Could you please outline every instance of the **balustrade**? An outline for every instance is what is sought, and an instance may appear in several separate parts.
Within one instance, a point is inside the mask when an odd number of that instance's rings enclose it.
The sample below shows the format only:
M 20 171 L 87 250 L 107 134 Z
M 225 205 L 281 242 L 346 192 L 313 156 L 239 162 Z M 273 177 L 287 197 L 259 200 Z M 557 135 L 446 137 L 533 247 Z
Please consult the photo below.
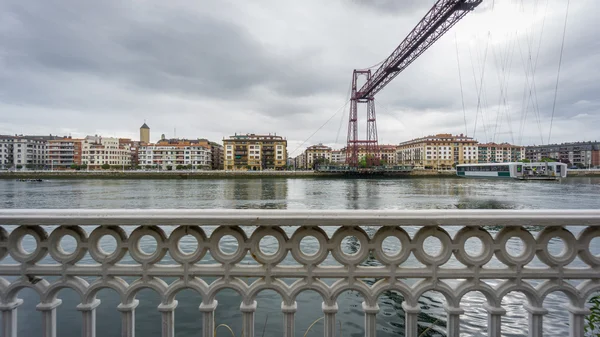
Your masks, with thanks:
M 508 292 L 517 291 L 526 295 L 529 318 L 529 336 L 542 336 L 545 296 L 557 290 L 569 297 L 570 336 L 583 336 L 584 318 L 589 312 L 584 303 L 595 292 L 600 291 L 600 257 L 593 246 L 600 242 L 600 211 L 576 211 L 373 211 L 119 210 L 0 210 L 0 306 L 3 336 L 16 337 L 17 309 L 24 302 L 16 296 L 21 288 L 33 288 L 42 298 L 36 309 L 42 313 L 42 336 L 56 336 L 56 309 L 62 302 L 56 296 L 60 289 L 71 288 L 79 294 L 82 302 L 76 307 L 82 314 L 83 336 L 93 337 L 96 333 L 97 292 L 105 287 L 115 290 L 121 298 L 122 336 L 135 336 L 136 293 L 143 288 L 153 288 L 161 297 L 162 337 L 175 336 L 174 315 L 179 291 L 190 287 L 203 297 L 199 307 L 204 337 L 213 337 L 215 325 L 216 293 L 225 288 L 235 289 L 242 297 L 240 307 L 244 337 L 254 336 L 254 316 L 257 307 L 256 294 L 265 289 L 274 290 L 282 296 L 283 336 L 293 337 L 297 295 L 304 290 L 314 290 L 323 297 L 324 336 L 336 337 L 337 298 L 343 291 L 352 290 L 362 294 L 365 336 L 376 336 L 376 316 L 379 311 L 378 298 L 383 291 L 394 290 L 402 294 L 406 336 L 417 336 L 419 332 L 420 296 L 427 291 L 437 291 L 445 297 L 446 331 L 448 336 L 460 336 L 461 297 L 472 291 L 479 291 L 488 299 L 484 307 L 488 314 L 488 336 L 501 336 L 502 300 Z M 140 248 L 140 241 L 149 235 L 156 241 L 156 249 L 151 253 Z M 194 252 L 183 251 L 179 242 L 189 235 L 197 242 Z M 395 238 L 399 243 L 398 252 L 392 253 L 381 248 L 387 238 Z M 311 237 L 319 243 L 314 255 L 306 251 L 302 240 Z M 277 251 L 269 253 L 260 244 L 266 236 L 277 242 Z M 116 241 L 114 251 L 105 251 L 99 242 L 108 235 Z M 521 239 L 521 254 L 516 254 L 506 246 L 511 238 Z M 557 254 L 549 249 L 550 239 L 561 239 L 565 248 Z M 236 240 L 233 253 L 226 251 L 220 243 L 227 236 Z M 68 235 L 77 242 L 71 251 L 64 250 L 60 243 Z M 352 236 L 356 252 L 344 252 L 342 241 Z M 30 235 L 36 242 L 28 251 L 22 246 L 23 238 Z M 467 248 L 467 241 L 476 240 L 482 248 L 477 253 Z M 431 237 L 439 241 L 438 253 L 431 253 Z M 329 255 L 340 265 L 322 264 Z M 200 263 L 209 252 L 215 263 Z M 82 263 L 87 252 L 96 263 Z M 406 265 L 412 255 L 421 265 Z M 256 263 L 249 265 L 239 264 L 243 259 L 253 259 Z M 138 264 L 120 264 L 128 256 Z M 583 264 L 575 268 L 570 265 L 577 257 Z M 529 266 L 534 257 L 544 266 Z M 170 264 L 163 264 L 167 251 L 172 259 Z M 377 280 L 371 285 L 364 282 L 365 277 Z M 294 265 L 282 264 L 285 258 L 294 261 Z M 544 280 L 534 286 L 526 280 Z M 249 285 L 242 278 L 257 278 Z M 570 284 L 571 279 L 581 281 L 576 287 Z M 494 257 L 500 265 L 489 265 Z M 325 278 L 337 280 L 329 286 Z M 214 282 L 206 283 L 206 278 L 216 278 Z M 295 279 L 290 285 L 282 279 Z M 169 284 L 163 279 L 176 278 Z M 124 278 L 138 278 L 129 283 Z M 364 264 L 367 259 L 377 263 Z M 51 283 L 45 279 L 59 278 Z M 457 263 L 447 263 L 453 257 Z M 499 281 L 493 286 L 489 280 Z

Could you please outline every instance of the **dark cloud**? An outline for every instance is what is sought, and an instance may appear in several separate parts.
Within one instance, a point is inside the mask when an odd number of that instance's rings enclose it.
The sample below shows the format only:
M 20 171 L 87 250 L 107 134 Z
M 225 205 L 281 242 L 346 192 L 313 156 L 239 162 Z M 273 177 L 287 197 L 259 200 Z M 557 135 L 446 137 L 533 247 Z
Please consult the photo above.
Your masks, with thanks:
M 380 14 L 397 15 L 408 15 L 419 11 L 425 14 L 425 12 L 429 10 L 436 1 L 432 0 L 344 0 L 353 5 L 370 10 L 375 11 Z
M 433 4 L 434 0 L 361 0 L 288 2 L 264 0 L 260 3 L 208 0 L 201 4 L 193 0 L 128 2 L 113 0 L 88 2 L 73 0 L 4 0 L 0 8 L 0 133 L 71 132 L 83 135 L 104 132 L 136 138 L 138 125 L 146 118 L 155 136 L 175 133 L 182 136 L 221 138 L 235 132 L 275 132 L 286 135 L 294 147 L 319 129 L 311 141 L 341 145 L 346 140 L 347 108 L 335 114 L 345 101 L 353 70 L 384 60 Z M 477 129 L 476 137 L 510 141 L 514 138 L 539 139 L 538 123 L 547 134 L 553 106 L 565 6 L 560 0 L 550 0 L 538 53 L 543 7 L 534 10 L 529 3 L 506 11 L 507 2 L 484 3 L 437 42 L 376 97 L 382 143 L 399 142 L 415 136 L 439 132 L 464 132 L 465 114 L 469 131 Z M 594 15 L 594 0 L 584 0 L 572 4 L 554 117 L 556 130 L 581 129 L 569 138 L 591 133 L 600 107 L 598 76 L 595 71 L 600 50 Z M 538 59 L 535 77 L 536 111 L 529 102 L 526 72 L 529 57 Z M 489 44 L 482 95 L 478 96 L 485 47 Z M 506 104 L 500 95 L 502 78 L 508 78 Z M 458 47 L 465 111 L 459 82 L 456 43 Z M 508 57 L 511 61 L 504 71 L 499 65 Z M 556 137 L 569 137 L 567 131 L 553 132 Z M 513 135 L 522 128 L 525 135 Z M 476 113 L 480 124 L 474 128 Z

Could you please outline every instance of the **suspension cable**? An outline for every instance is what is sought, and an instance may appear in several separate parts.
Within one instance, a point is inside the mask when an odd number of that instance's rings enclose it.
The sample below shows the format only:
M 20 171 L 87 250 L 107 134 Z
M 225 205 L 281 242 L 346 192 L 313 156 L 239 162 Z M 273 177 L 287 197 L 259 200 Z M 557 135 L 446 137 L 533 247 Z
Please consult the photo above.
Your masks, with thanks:
M 335 144 L 337 144 L 343 123 L 344 118 L 344 114 L 342 114 L 340 120 L 340 125 L 339 123 L 338 131 L 336 137 Z M 346 96 L 346 102 L 348 102 L 350 98 L 351 89 L 352 87 L 352 83 L 350 83 L 348 89 Z
M 294 153 L 301 147 L 309 140 L 319 131 L 328 123 L 341 111 L 348 105 L 349 101 L 345 101 L 347 102 L 342 106 L 326 121 L 314 132 L 289 154 L 290 156 Z
M 456 32 L 455 33 L 455 42 L 456 50 L 457 62 L 459 79 L 461 96 L 463 113 L 465 128 L 465 137 L 467 137 L 468 133 L 468 131 L 466 113 L 464 98 L 461 72 L 459 56 L 458 44 Z
M 553 120 L 555 112 L 557 95 L 560 76 L 561 67 L 563 55 L 564 47 L 568 17 L 569 10 L 570 0 L 567 0 L 567 5 L 564 24 L 562 41 L 561 46 L 559 61 L 557 75 L 553 105 L 552 114 L 550 123 L 550 127 L 548 139 L 548 145 L 550 141 L 552 130 Z

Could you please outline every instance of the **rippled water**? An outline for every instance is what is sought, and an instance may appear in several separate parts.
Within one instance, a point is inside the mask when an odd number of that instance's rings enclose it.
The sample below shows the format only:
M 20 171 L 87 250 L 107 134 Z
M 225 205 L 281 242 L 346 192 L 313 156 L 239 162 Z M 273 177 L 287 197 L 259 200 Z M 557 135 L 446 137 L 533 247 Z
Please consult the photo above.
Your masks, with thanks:
M 528 182 L 447 178 L 443 179 L 271 179 L 194 180 L 182 181 L 158 180 L 59 180 L 36 183 L 0 181 L 0 208 L 140 208 L 289 209 L 542 209 L 600 209 L 600 178 L 569 178 L 560 183 L 552 182 Z M 280 312 L 281 298 L 271 290 L 259 293 L 255 329 L 255 336 L 280 336 L 283 317 Z M 380 312 L 377 317 L 378 336 L 403 336 L 404 316 L 401 307 L 402 295 L 391 291 L 383 294 L 379 300 Z M 175 315 L 177 336 L 201 336 L 201 313 L 197 310 L 202 298 L 188 289 L 177 296 L 179 303 Z M 345 292 L 338 300 L 339 311 L 337 315 L 343 336 L 364 336 L 361 297 L 357 292 Z M 159 302 L 159 296 L 151 290 L 144 290 L 137 295 L 141 303 L 136 310 L 136 331 L 139 336 L 160 336 L 160 315 L 156 309 Z M 474 292 L 463 298 L 461 305 L 467 310 L 461 317 L 461 336 L 486 336 L 487 314 L 483 309 L 484 298 Z M 430 292 L 423 295 L 420 300 L 423 311 L 419 318 L 422 329 L 433 327 L 423 336 L 443 336 L 446 315 L 443 309 L 443 298 L 437 293 Z M 120 336 L 120 316 L 116 308 L 120 301 L 112 290 L 103 290 L 97 296 L 103 301 L 97 312 L 98 336 Z M 527 336 L 527 313 L 523 310 L 524 296 L 511 293 L 502 301 L 507 314 L 503 319 L 503 336 Z M 75 293 L 67 288 L 59 293 L 64 302 L 58 309 L 58 336 L 79 336 L 81 332 L 81 314 L 74 308 L 79 302 Z M 25 289 L 18 295 L 26 301 L 19 309 L 19 336 L 38 336 L 41 326 L 41 315 L 34 309 L 39 300 L 32 290 Z M 240 297 L 235 292 L 224 290 L 216 296 L 219 303 L 215 319 L 217 324 L 227 323 L 239 337 L 241 328 Z M 310 324 L 321 316 L 321 301 L 316 292 L 301 293 L 297 300 L 296 335 L 302 337 Z M 551 311 L 543 320 L 547 336 L 566 334 L 568 321 L 564 296 L 554 294 L 546 299 L 545 304 Z M 321 336 L 323 327 L 319 321 L 306 336 Z M 348 241 L 344 249 L 357 249 L 356 242 Z M 234 249 L 233 241 L 225 241 L 223 249 Z M 217 336 L 230 336 L 229 332 L 224 329 L 218 331 Z M 407 230 L 412 236 L 418 228 L 408 226 Z M 509 249 L 519 250 L 518 243 L 510 243 Z M 392 244 L 386 244 L 383 249 L 396 250 Z M 367 227 L 366 230 L 371 236 L 377 229 Z M 377 265 L 375 260 L 366 260 L 364 264 Z M 413 257 L 406 264 L 419 264 Z M 459 228 L 449 227 L 452 236 Z M 333 228 L 325 228 L 330 236 L 333 232 Z M 145 242 L 145 248 L 151 248 L 151 242 Z M 294 263 L 290 257 L 282 263 Z M 248 258 L 241 263 L 252 263 L 252 259 Z M 266 242 L 267 246 L 277 245 L 275 242 Z M 560 243 L 555 242 L 556 249 L 560 249 Z M 110 241 L 103 247 L 110 249 Z M 325 264 L 336 264 L 331 259 Z M 168 234 L 173 228 L 165 228 Z M 323 280 L 329 284 L 335 280 Z M 458 262 L 451 260 L 449 266 Z M 202 263 L 211 263 L 210 258 Z

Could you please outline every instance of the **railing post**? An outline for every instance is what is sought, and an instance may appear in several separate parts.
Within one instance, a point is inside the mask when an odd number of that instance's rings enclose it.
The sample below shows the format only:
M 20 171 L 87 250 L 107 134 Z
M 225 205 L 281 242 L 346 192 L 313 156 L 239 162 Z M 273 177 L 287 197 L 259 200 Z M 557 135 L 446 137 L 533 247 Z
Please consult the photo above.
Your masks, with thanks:
M 2 311 L 2 337 L 17 337 L 17 308 L 23 303 L 23 299 L 16 299 L 15 301 L 8 303 L 4 303 L 0 304 L 0 311 Z
M 135 308 L 139 305 L 139 300 L 135 299 L 130 303 L 126 304 L 122 304 L 122 303 L 118 305 L 117 310 L 121 312 L 122 319 L 121 332 L 121 337 L 135 337 Z
M 283 324 L 284 332 L 283 337 L 294 337 L 295 323 L 295 314 L 297 310 L 297 303 L 295 302 L 291 305 L 287 305 L 283 301 L 281 305 L 281 310 L 283 314 Z
M 362 304 L 362 308 L 365 315 L 365 327 L 364 325 L 365 333 L 365 337 L 376 337 L 376 316 L 380 309 L 377 303 L 372 306 L 367 305 L 363 300 Z
M 488 313 L 488 337 L 501 337 L 501 320 L 502 316 L 506 314 L 506 310 L 501 307 L 493 307 L 488 304 L 484 304 L 484 308 Z
M 212 302 L 207 304 L 203 302 L 200 304 L 199 309 L 202 313 L 203 317 L 203 328 L 202 337 L 214 337 L 214 331 L 215 327 L 214 318 L 215 311 L 218 305 L 218 300 L 213 300 Z
M 402 302 L 402 307 L 405 312 L 405 336 L 418 336 L 418 315 L 421 310 L 418 306 L 413 307 L 408 305 L 407 302 Z
M 585 317 L 590 314 L 590 310 L 584 307 L 575 307 L 571 305 L 567 305 L 567 309 L 570 313 L 569 326 L 570 331 L 569 334 L 570 337 L 575 337 L 584 336 Z
M 59 299 L 55 299 L 55 300 L 49 303 L 41 303 L 36 306 L 37 310 L 42 312 L 42 337 L 56 337 L 56 309 L 63 301 Z
M 447 330 L 447 337 L 460 337 L 460 315 L 464 314 L 464 309 L 461 308 L 445 306 L 444 308 L 446 312 L 448 317 Z
M 528 337 L 543 337 L 543 316 L 547 314 L 548 310 L 540 307 L 536 307 L 526 304 L 524 307 L 529 314 L 529 332 Z
M 324 337 L 335 337 L 336 325 L 336 321 L 335 317 L 338 310 L 338 306 L 336 302 L 332 305 L 326 305 L 324 301 L 322 304 L 322 310 L 324 314 Z
M 87 304 L 79 304 L 76 309 L 82 312 L 82 337 L 96 337 L 96 308 L 100 305 L 101 301 L 98 299 L 96 299 L 92 302 Z
M 242 302 L 240 306 L 240 310 L 242 313 L 242 337 L 254 337 L 254 319 L 255 313 L 257 306 L 257 302 L 253 300 L 253 303 L 249 304 Z
M 158 307 L 158 311 L 161 312 L 162 320 L 162 337 L 175 337 L 174 326 L 174 318 L 175 310 L 178 304 L 178 300 L 174 300 L 170 303 L 166 304 L 161 303 Z

